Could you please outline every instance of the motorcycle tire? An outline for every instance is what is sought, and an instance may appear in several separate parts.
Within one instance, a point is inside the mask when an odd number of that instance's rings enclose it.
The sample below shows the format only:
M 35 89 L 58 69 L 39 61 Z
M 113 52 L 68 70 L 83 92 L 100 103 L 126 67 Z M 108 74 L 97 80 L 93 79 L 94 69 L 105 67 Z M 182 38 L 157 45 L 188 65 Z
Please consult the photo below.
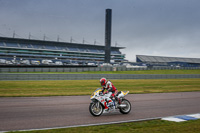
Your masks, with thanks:
M 99 108 L 96 107 L 96 109 L 95 109 L 95 105 L 97 104 L 97 102 L 90 103 L 89 110 L 90 112 L 93 116 L 100 116 L 103 112 L 104 109 L 101 103 L 99 103 Z M 97 110 L 95 111 L 95 110 Z M 97 111 L 97 112 L 96 112 Z
M 128 100 L 124 99 L 123 99 L 121 103 L 124 104 L 126 104 L 128 106 L 124 108 L 120 108 L 119 111 L 123 114 L 128 114 L 131 110 L 131 104 Z

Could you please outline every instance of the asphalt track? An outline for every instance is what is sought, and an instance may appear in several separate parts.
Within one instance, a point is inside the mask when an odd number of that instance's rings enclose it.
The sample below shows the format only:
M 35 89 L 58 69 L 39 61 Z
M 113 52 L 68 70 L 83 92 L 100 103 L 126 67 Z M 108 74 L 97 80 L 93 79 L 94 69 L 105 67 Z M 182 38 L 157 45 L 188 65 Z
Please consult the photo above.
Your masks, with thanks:
M 125 97 L 130 101 L 132 105 L 132 109 L 130 113 L 126 115 L 124 115 L 118 112 L 106 113 L 99 117 L 93 117 L 89 112 L 90 96 L 69 96 L 47 97 L 24 97 L 0 98 L 0 131 L 22 130 L 33 129 L 47 128 L 62 127 L 81 125 L 93 124 L 113 122 L 134 120 L 169 116 L 187 114 L 200 113 L 200 92 L 183 92 L 179 93 L 166 93 L 144 94 L 130 94 Z

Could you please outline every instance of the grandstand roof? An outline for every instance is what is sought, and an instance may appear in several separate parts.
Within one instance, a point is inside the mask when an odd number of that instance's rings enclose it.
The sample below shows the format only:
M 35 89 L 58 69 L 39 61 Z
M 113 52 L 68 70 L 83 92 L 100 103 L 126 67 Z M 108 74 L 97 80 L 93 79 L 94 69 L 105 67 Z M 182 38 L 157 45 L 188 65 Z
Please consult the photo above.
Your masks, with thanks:
M 77 43 L 63 42 L 54 41 L 40 40 L 27 39 L 19 38 L 14 38 L 4 37 L 0 37 L 0 41 L 8 42 L 13 43 L 27 43 L 40 44 L 55 45 L 53 46 L 57 45 L 70 46 L 77 47 L 82 48 L 80 47 L 85 48 L 87 47 L 92 48 L 97 48 L 104 49 L 105 47 L 104 45 L 100 45 L 88 44 Z M 116 50 L 123 49 L 126 47 L 111 47 L 111 49 Z
M 179 62 L 194 63 L 200 63 L 200 58 L 188 58 L 176 57 L 172 57 L 156 56 L 140 55 L 136 55 L 137 61 L 140 60 L 141 62 L 145 62 L 160 63 L 164 63 L 175 62 Z

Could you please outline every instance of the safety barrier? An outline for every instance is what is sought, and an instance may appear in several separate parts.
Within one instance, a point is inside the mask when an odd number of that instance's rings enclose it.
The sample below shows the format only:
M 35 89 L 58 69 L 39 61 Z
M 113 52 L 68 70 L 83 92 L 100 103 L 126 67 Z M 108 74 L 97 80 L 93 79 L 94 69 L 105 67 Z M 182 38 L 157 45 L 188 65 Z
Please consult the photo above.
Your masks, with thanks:
M 200 78 L 200 74 L 28 74 L 12 73 L 14 74 L 7 73 L 4 73 L 0 74 L 0 80 L 86 80 L 99 79 L 103 77 L 105 77 L 109 79 L 176 79 L 193 78 Z
M 124 66 L 110 67 L 111 66 L 95 67 L 61 67 L 63 66 L 58 67 L 54 66 L 55 67 L 42 67 L 38 66 L 32 67 L 22 67 L 18 66 L 20 67 L 0 67 L 0 73 L 18 72 L 76 72 L 93 71 L 130 71 L 147 70 L 176 70 L 174 69 L 181 70 L 189 70 L 200 69 L 200 67 L 151 67 L 153 68 L 149 67 L 143 68 L 145 67 L 132 68 L 128 68 Z

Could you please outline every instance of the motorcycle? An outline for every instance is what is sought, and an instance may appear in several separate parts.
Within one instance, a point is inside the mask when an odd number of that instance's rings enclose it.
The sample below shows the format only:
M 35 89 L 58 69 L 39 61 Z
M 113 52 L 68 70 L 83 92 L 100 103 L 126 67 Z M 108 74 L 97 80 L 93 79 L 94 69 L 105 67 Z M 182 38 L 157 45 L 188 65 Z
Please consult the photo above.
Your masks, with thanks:
M 111 99 L 109 98 L 112 94 L 112 92 L 106 93 L 108 94 L 103 95 L 102 90 L 101 88 L 97 88 L 92 94 L 90 98 L 92 102 L 90 104 L 89 109 L 90 113 L 94 116 L 99 116 L 104 112 L 109 112 L 114 111 L 119 109 L 119 111 L 123 114 L 128 114 L 131 110 L 131 104 L 128 100 L 124 98 L 129 92 L 130 91 L 119 91 L 116 95 L 117 98 L 120 99 L 121 102 L 120 103 L 116 100 L 115 99 Z M 108 107 L 108 109 L 105 109 L 106 103 Z

